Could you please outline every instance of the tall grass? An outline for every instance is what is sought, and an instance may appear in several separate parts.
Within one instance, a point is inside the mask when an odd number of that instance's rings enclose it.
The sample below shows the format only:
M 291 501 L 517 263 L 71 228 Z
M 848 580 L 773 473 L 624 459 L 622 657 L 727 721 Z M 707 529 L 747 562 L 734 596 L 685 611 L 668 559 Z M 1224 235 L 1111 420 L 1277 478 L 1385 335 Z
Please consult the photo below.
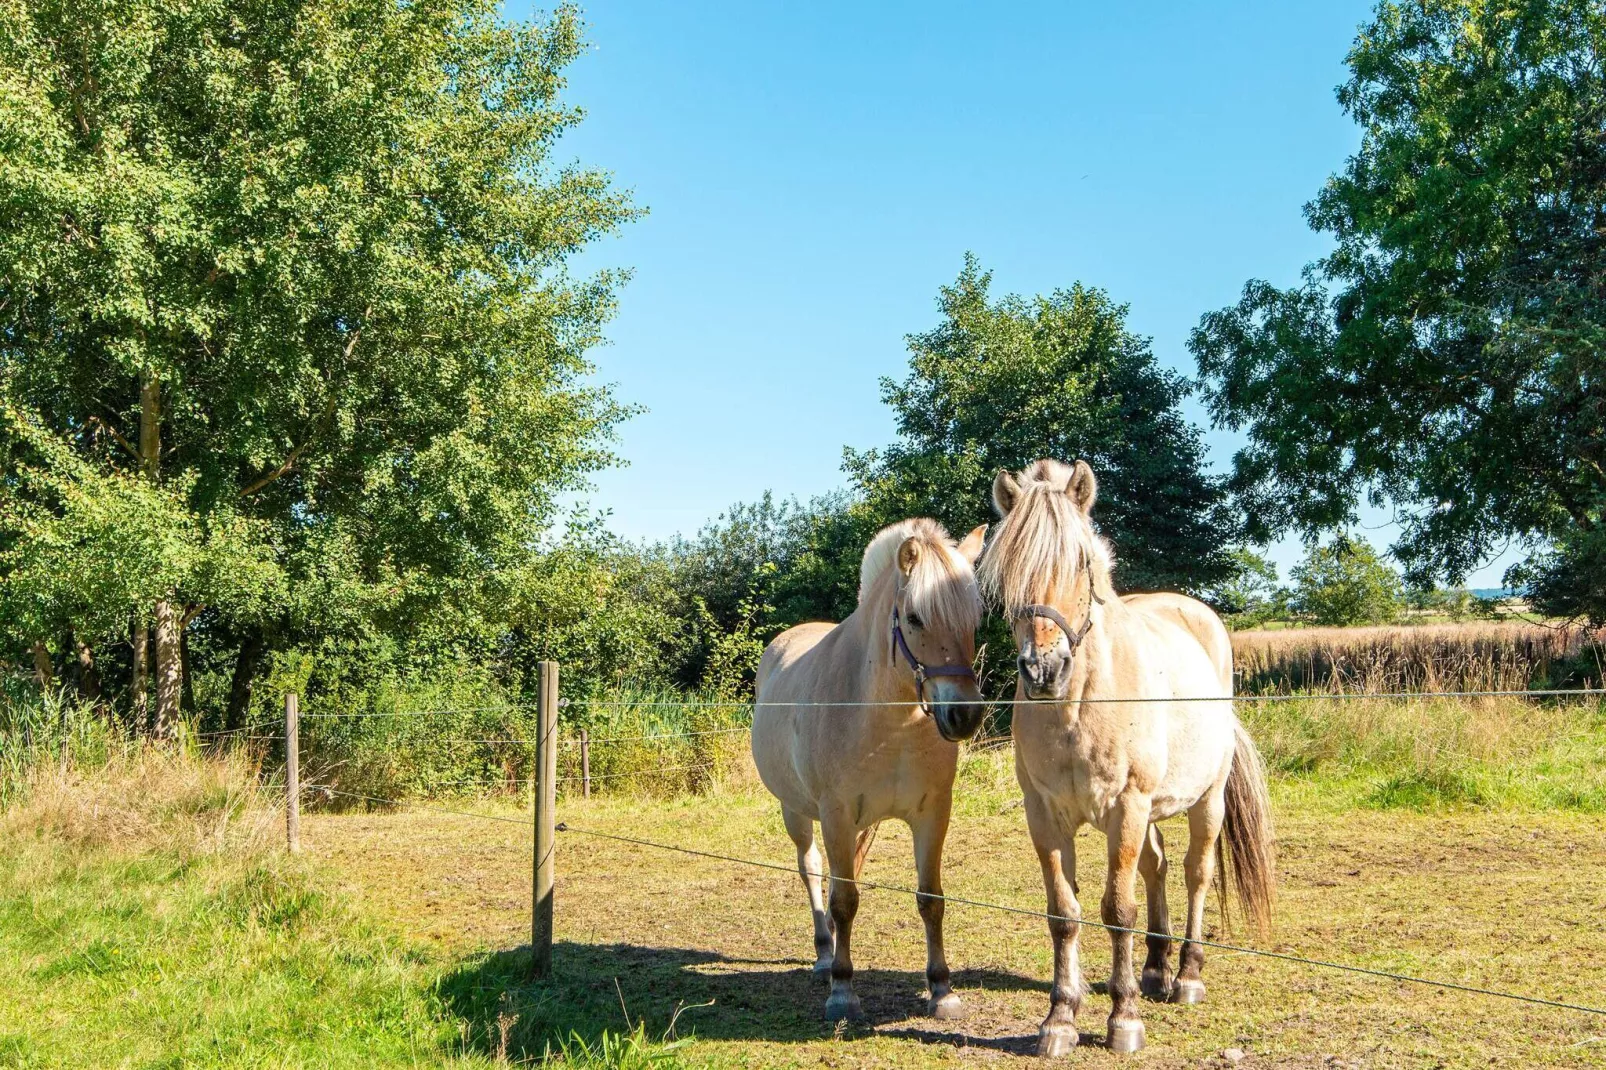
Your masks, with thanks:
M 1355 803 L 1383 808 L 1465 805 L 1523 809 L 1564 809 L 1606 813 L 1606 702 L 1536 701 L 1517 698 L 1381 700 L 1312 697 L 1285 701 L 1238 703 L 1239 715 L 1256 740 L 1271 771 L 1293 789 L 1310 789 L 1344 804 Z
M 1312 690 L 1358 692 L 1447 691 L 1509 691 L 1551 687 L 1598 686 L 1602 679 L 1602 646 L 1606 634 L 1575 627 L 1557 627 L 1519 622 L 1490 622 L 1469 624 L 1290 629 L 1233 633 L 1233 643 L 1240 693 L 1289 693 Z
M 324 800 L 331 805 L 414 796 L 497 795 L 516 797 L 527 794 L 533 775 L 534 744 L 539 728 L 538 710 L 530 703 L 481 697 L 450 705 L 403 705 L 382 709 L 325 711 L 315 701 L 304 707 L 301 730 L 302 762 L 314 802 L 320 801 L 317 785 L 333 789 Z M 588 755 L 592 794 L 668 795 L 704 792 L 718 785 L 745 781 L 750 775 L 745 728 L 752 722 L 750 704 L 712 694 L 668 692 L 629 686 L 593 701 L 580 701 L 560 708 L 557 746 L 559 795 L 580 795 L 585 789 L 583 752 Z M 581 747 L 582 731 L 590 743 Z M 283 748 L 276 739 L 269 748 Z
M 54 691 L 41 693 L 32 683 L 13 679 L 0 686 L 0 778 L 0 808 L 9 807 L 26 794 L 32 777 L 40 767 L 66 767 L 103 764 L 128 748 L 127 738 L 110 720 L 84 704 L 75 702 Z

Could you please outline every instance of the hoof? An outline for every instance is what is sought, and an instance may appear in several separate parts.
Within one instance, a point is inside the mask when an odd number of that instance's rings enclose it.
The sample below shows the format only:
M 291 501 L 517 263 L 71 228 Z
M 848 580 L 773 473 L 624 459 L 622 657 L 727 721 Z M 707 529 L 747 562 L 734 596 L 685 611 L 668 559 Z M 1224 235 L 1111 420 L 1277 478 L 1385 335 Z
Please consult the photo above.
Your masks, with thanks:
M 1198 980 L 1177 980 L 1170 996 L 1170 1002 L 1178 1004 L 1196 1004 L 1204 1002 L 1206 998 L 1206 991 L 1203 982 Z
M 1111 1052 L 1130 1053 L 1141 1050 L 1145 1045 L 1145 1027 L 1141 1021 L 1129 1020 L 1109 1022 L 1107 1036 L 1107 1047 Z
M 848 993 L 833 993 L 826 1003 L 825 1012 L 826 1020 L 832 1022 L 854 1022 L 862 1020 L 864 1016 L 860 1001 L 856 994 Z
M 963 1018 L 966 1014 L 966 1009 L 958 995 L 951 991 L 937 998 L 928 1001 L 927 1012 L 930 1017 L 940 1020 L 957 1020 Z
M 1172 986 L 1167 970 L 1160 968 L 1145 968 L 1142 974 L 1140 982 L 1140 991 L 1147 998 L 1158 1000 L 1164 1000 L 1172 995 Z
M 1073 1023 L 1072 1025 L 1043 1026 L 1040 1030 L 1037 1052 L 1038 1056 L 1044 1058 L 1054 1058 L 1066 1055 L 1076 1047 L 1079 1041 L 1079 1034 Z
M 829 980 L 832 967 L 832 961 L 829 957 L 816 962 L 811 968 L 811 972 L 815 978 Z

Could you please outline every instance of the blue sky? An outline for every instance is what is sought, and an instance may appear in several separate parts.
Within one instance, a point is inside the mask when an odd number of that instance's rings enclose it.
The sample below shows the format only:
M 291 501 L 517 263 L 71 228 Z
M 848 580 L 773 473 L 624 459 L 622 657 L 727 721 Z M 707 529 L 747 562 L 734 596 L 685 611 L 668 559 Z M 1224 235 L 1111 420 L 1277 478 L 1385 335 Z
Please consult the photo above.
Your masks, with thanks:
M 588 253 L 581 265 L 633 268 L 608 345 L 595 353 L 601 377 L 650 410 L 624 427 L 619 449 L 629 466 L 600 475 L 589 499 L 623 536 L 655 539 L 692 531 L 732 503 L 772 491 L 806 498 L 842 485 L 841 449 L 889 442 L 894 431 L 877 380 L 905 372 L 904 335 L 933 325 L 937 288 L 954 278 L 968 249 L 994 272 L 995 292 L 1043 292 L 1082 280 L 1131 305 L 1130 327 L 1152 337 L 1160 361 L 1192 374 L 1185 338 L 1203 312 L 1232 303 L 1250 276 L 1287 284 L 1328 242 L 1305 226 L 1301 209 L 1359 142 L 1333 96 L 1350 42 L 1372 6 L 1363 2 L 1171 4 L 669 4 L 607 1 L 585 7 L 591 49 L 572 67 L 568 98 L 588 113 L 558 153 L 610 171 L 650 214 Z M 1225 469 L 1235 439 L 1210 432 L 1211 462 Z M 1284 569 L 1299 553 L 1291 542 L 1273 552 Z M 1388 527 L 1367 534 L 1386 544 Z

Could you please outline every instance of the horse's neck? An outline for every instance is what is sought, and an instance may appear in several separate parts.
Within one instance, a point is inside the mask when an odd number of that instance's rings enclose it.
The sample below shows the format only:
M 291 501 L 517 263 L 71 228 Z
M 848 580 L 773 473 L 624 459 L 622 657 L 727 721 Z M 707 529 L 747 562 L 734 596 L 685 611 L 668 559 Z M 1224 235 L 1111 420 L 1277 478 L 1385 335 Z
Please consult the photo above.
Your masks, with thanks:
M 1131 611 L 1106 584 L 1093 587 L 1098 599 L 1090 602 L 1088 611 L 1091 616 L 1090 625 L 1075 655 L 1072 680 L 1068 692 L 1068 715 L 1073 721 L 1077 718 L 1084 702 L 1093 699 L 1114 697 L 1118 687 L 1114 666 L 1117 658 L 1127 656 L 1131 645 L 1128 634 Z

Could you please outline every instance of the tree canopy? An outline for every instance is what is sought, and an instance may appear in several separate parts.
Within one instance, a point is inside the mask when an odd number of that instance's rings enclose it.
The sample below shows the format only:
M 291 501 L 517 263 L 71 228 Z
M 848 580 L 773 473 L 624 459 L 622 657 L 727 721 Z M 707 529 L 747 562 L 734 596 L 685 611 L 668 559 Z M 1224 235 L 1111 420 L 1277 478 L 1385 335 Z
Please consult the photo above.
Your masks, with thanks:
M 1020 468 L 1038 458 L 1086 459 L 1100 475 L 1100 497 L 1096 520 L 1117 551 L 1116 584 L 1125 590 L 1204 590 L 1235 571 L 1226 551 L 1237 533 L 1221 481 L 1205 472 L 1201 434 L 1179 411 L 1189 387 L 1183 378 L 1158 366 L 1148 340 L 1126 329 L 1127 307 L 1080 283 L 1046 296 L 989 298 L 990 276 L 969 256 L 956 282 L 940 291 L 941 323 L 927 332 L 909 336 L 909 375 L 902 381 L 882 380 L 883 399 L 893 408 L 900 438 L 882 450 L 847 451 L 845 467 L 875 515 L 889 521 L 911 515 L 932 515 L 958 534 L 992 518 L 989 487 L 999 468 Z
M 249 544 L 239 552 L 263 563 L 258 599 L 222 597 L 229 570 L 173 567 L 150 589 L 35 597 L 16 626 L 50 642 L 64 627 L 101 640 L 155 615 L 160 645 L 164 605 L 212 615 L 211 631 L 235 636 L 328 630 L 354 607 L 395 634 L 427 631 L 444 617 L 472 618 L 503 596 L 554 519 L 556 497 L 609 460 L 608 436 L 626 411 L 590 380 L 586 355 L 611 310 L 616 275 L 571 276 L 567 258 L 634 214 L 602 172 L 552 162 L 555 142 L 580 114 L 559 100 L 563 69 L 581 50 L 578 15 L 569 7 L 536 24 L 505 22 L 489 0 L 190 2 L 112 0 L 102 3 L 4 5 L 0 22 L 0 386 L 53 484 L 8 478 L 3 492 L 18 500 L 0 524 L 6 587 L 32 589 L 40 537 L 99 503 L 132 538 L 190 544 L 196 561 L 210 541 Z M 85 554 L 129 541 L 80 539 Z
M 1538 551 L 1514 576 L 1532 585 L 1542 608 L 1606 619 L 1606 396 L 1606 11 L 1595 0 L 1517 0 L 1500 6 L 1461 0 L 1382 3 L 1349 52 L 1350 80 L 1338 90 L 1341 104 L 1363 129 L 1361 148 L 1306 208 L 1309 222 L 1335 238 L 1335 248 L 1290 289 L 1251 280 L 1236 306 L 1205 315 L 1191 340 L 1215 423 L 1248 432 L 1231 481 L 1258 539 L 1292 528 L 1309 535 L 1353 522 L 1361 501 L 1398 506 L 1404 531 L 1393 551 L 1417 584 L 1441 577 L 1457 582 L 1515 537 Z

